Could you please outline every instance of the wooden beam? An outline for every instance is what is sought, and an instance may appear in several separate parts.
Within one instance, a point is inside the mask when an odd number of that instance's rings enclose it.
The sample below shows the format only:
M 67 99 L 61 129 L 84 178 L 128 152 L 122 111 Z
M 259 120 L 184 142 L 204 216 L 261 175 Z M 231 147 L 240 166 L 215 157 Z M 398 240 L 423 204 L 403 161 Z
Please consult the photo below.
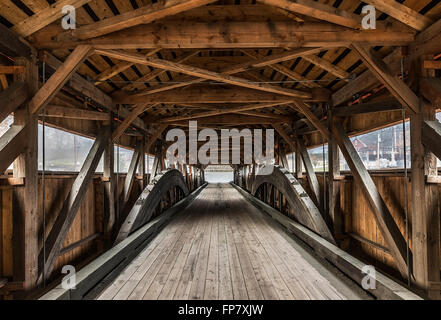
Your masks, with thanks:
M 166 123 L 182 121 L 215 116 L 232 113 L 235 113 L 243 111 L 255 110 L 283 105 L 278 103 L 264 103 L 260 104 L 255 104 L 237 107 L 233 108 L 219 109 L 211 111 L 197 113 L 185 116 L 181 116 L 169 117 L 158 120 L 162 123 Z M 158 121 L 156 119 L 151 121 L 152 122 Z
M 111 239 L 114 226 L 115 226 L 117 219 L 115 207 L 115 188 L 116 184 L 115 182 L 116 178 L 114 172 L 114 161 L 115 155 L 114 148 L 114 144 L 110 136 L 107 140 L 103 156 L 104 160 L 103 167 L 103 179 L 108 180 L 104 184 L 104 212 L 103 233 L 108 244 L 113 240 Z M 113 126 L 112 116 L 110 112 L 108 115 L 109 122 L 112 128 Z
M 77 73 L 73 73 L 72 77 L 67 83 L 68 86 L 94 101 L 104 108 L 110 111 L 124 119 L 130 115 L 130 111 L 126 108 L 122 106 L 116 107 L 113 102 L 112 98 Z M 45 62 L 48 66 L 55 70 L 57 70 L 64 64 L 55 57 L 46 51 L 44 51 L 39 56 L 40 60 Z M 149 132 L 144 123 L 141 119 L 137 117 L 133 121 L 133 126 L 138 128 L 145 132 Z
M 316 175 L 310 158 L 307 150 L 303 140 L 299 137 L 297 140 L 297 145 L 299 149 L 302 160 L 305 168 L 308 181 L 311 189 L 313 193 L 313 198 L 319 207 L 321 207 L 321 205 L 320 186 Z
M 145 151 L 148 152 L 150 151 L 151 146 L 155 143 L 165 130 L 168 126 L 168 124 L 161 124 L 154 134 L 153 135 L 146 144 L 145 147 Z
M 340 123 L 334 122 L 332 128 L 332 133 L 342 152 L 350 168 L 356 182 L 363 190 L 370 204 L 374 214 L 375 219 L 379 228 L 396 263 L 398 269 L 404 278 L 408 276 L 407 253 L 409 251 L 410 261 L 412 261 L 412 254 L 405 240 L 391 214 L 366 168 L 361 159 Z M 412 265 L 408 266 L 412 271 Z
M 352 47 L 369 69 L 389 90 L 394 97 L 413 114 L 419 110 L 419 99 L 413 91 L 405 84 L 403 80 L 399 79 L 391 70 L 370 48 L 362 46 L 354 43 Z
M 136 83 L 132 83 L 125 86 L 120 89 L 120 91 L 129 91 L 137 89 L 140 89 L 144 84 L 141 82 L 147 82 L 160 76 L 165 73 L 166 73 L 166 70 L 158 69 L 155 70 L 144 75 L 140 78 L 136 80 Z M 186 61 L 200 52 L 196 50 L 185 54 L 174 60 L 173 61 L 178 63 L 182 63 Z
M 75 8 L 79 8 L 85 4 L 86 4 L 92 0 L 60 0 L 46 8 L 36 12 L 35 14 L 28 18 L 16 24 L 11 29 L 18 34 L 23 37 L 27 37 L 32 34 L 42 29 L 50 24 L 55 21 L 62 18 L 64 15 L 62 11 L 63 7 L 67 5 L 72 6 Z
M 20 179 L 25 179 L 25 185 L 23 191 L 14 195 L 16 202 L 21 204 L 14 213 L 14 232 L 15 245 L 14 250 L 21 253 L 14 256 L 14 275 L 17 281 L 24 281 L 25 290 L 28 291 L 35 288 L 38 275 L 39 220 L 40 215 L 38 203 L 39 197 L 38 156 L 38 122 L 37 115 L 30 112 L 29 101 L 17 109 L 14 113 L 14 125 L 23 126 L 26 134 L 25 141 L 19 142 L 13 147 L 20 148 L 25 147 L 25 151 L 18 156 L 14 162 L 13 169 L 13 178 Z M 24 67 L 25 72 L 16 74 L 13 81 L 21 81 L 26 83 L 27 91 L 26 96 L 29 100 L 38 90 L 38 68 L 35 59 L 29 60 L 23 57 L 19 57 L 14 60 L 15 65 Z
M 101 112 L 83 109 L 75 108 L 71 108 L 63 106 L 55 105 L 48 105 L 45 109 L 45 115 L 48 117 L 62 118 L 73 119 L 92 120 L 103 121 L 108 121 L 109 117 L 108 113 Z
M 429 27 L 434 22 L 428 17 L 423 15 L 401 3 L 394 0 L 367 0 L 364 2 L 373 5 L 376 9 L 381 11 L 385 13 L 403 23 L 419 31 L 422 31 Z
M 26 72 L 25 71 L 23 67 L 24 66 L 0 66 L 0 74 L 4 75 L 9 74 L 13 74 Z
M 93 49 L 89 46 L 80 45 L 75 49 L 63 64 L 49 79 L 40 89 L 32 99 L 29 104 L 30 112 L 32 113 L 36 113 L 43 107 L 49 103 L 50 101 L 58 92 L 64 85 L 76 70 L 79 66 L 87 57 Z
M 430 69 L 441 70 L 441 61 L 437 60 L 438 61 L 432 60 L 427 60 L 423 61 L 423 68 L 428 69 Z
M 19 155 L 25 151 L 26 145 L 27 135 L 27 131 L 24 126 L 18 125 L 12 125 L 0 138 L 0 174 L 4 173 L 11 164 Z
M 348 82 L 350 77 L 350 74 L 341 68 L 324 59 L 319 57 L 315 55 L 310 55 L 312 56 L 303 56 L 302 58 L 312 63 L 318 67 L 330 73 L 343 80 Z
M 253 116 L 236 114 L 223 114 L 225 115 L 206 117 L 197 119 L 198 124 L 209 125 L 221 124 L 229 126 L 240 125 L 262 124 L 266 124 L 270 125 L 274 123 L 285 123 L 286 121 L 285 119 L 283 120 L 272 119 L 267 117 Z M 172 122 L 167 124 L 173 125 L 184 126 L 184 127 L 189 125 L 189 121 L 178 121 Z
M 133 154 L 132 157 L 126 177 L 124 183 L 122 198 L 122 202 L 120 207 L 123 211 L 130 197 L 137 169 L 141 154 L 141 150 L 142 146 L 138 145 Z
M 344 218 L 341 210 L 340 201 L 340 188 L 341 182 L 336 179 L 341 176 L 340 173 L 340 151 L 333 135 L 331 134 L 330 140 L 328 140 L 328 175 L 327 179 L 328 183 L 328 196 L 327 215 L 332 222 L 332 227 L 333 233 L 338 240 L 343 233 L 344 231 Z M 331 132 L 332 130 L 333 122 L 339 119 L 335 119 L 334 112 L 335 109 L 332 108 L 328 110 L 328 127 Z
M 411 59 L 420 57 L 424 55 L 438 55 L 441 51 L 441 19 L 439 19 L 430 26 L 423 31 L 419 33 L 416 37 L 415 41 L 409 45 L 409 58 Z
M 8 28 L 4 25 L 0 23 L 0 51 L 9 56 L 16 57 L 21 57 L 30 58 L 33 52 L 33 48 L 23 42 L 16 33 Z
M 139 115 L 153 107 L 155 105 L 140 104 L 136 105 L 130 113 L 112 134 L 112 139 L 114 142 L 116 141 L 123 135 L 125 131 Z
M 282 103 L 292 101 L 292 98 L 250 89 L 229 87 L 218 85 L 220 86 L 192 86 L 188 88 L 178 89 L 167 92 L 163 92 L 149 95 L 136 95 L 138 94 L 127 95 L 119 94 L 115 96 L 115 103 L 134 104 L 146 103 L 151 104 L 155 103 L 174 104 L 182 104 L 205 103 L 211 104 L 236 103 L 272 103 L 277 102 Z
M 1 104 L 0 113 L 0 122 L 2 122 L 6 117 L 12 113 L 21 105 L 27 100 L 27 88 L 25 82 L 16 81 L 4 91 L 0 92 L 0 106 Z
M 320 87 L 317 83 L 313 82 L 309 82 L 309 79 L 306 78 L 300 74 L 292 70 L 281 64 L 274 64 L 269 66 L 272 69 L 284 75 L 293 80 L 300 81 L 303 86 L 311 88 L 318 88 Z M 261 60 L 265 58 L 265 56 L 259 54 L 254 50 L 242 50 L 245 54 L 257 60 Z
M 60 35 L 60 38 L 67 35 L 79 39 L 86 39 L 93 38 L 108 34 L 120 30 L 132 27 L 141 24 L 147 24 L 160 19 L 202 6 L 215 2 L 217 0 L 167 0 L 155 3 L 133 10 L 81 27 L 65 34 Z
M 266 66 L 273 65 L 287 61 L 293 60 L 297 58 L 302 57 L 306 55 L 316 54 L 327 49 L 322 47 L 316 48 L 299 48 L 288 50 L 284 52 L 278 54 L 274 54 L 267 56 L 259 55 L 253 50 L 244 50 L 242 51 L 248 55 L 254 54 L 252 55 L 256 59 L 245 63 L 241 66 L 237 66 L 237 73 L 245 71 L 254 68 L 261 68 Z
M 320 131 L 324 138 L 329 141 L 331 135 L 328 129 L 323 125 L 318 117 L 311 111 L 309 106 L 307 105 L 302 101 L 296 100 L 294 103 L 301 113 L 305 115 L 306 117 L 312 124 L 316 129 Z
M 106 81 L 107 80 L 112 78 L 122 72 L 134 66 L 134 64 L 129 62 L 124 61 L 118 63 L 107 69 L 102 72 L 94 78 L 95 82 L 95 85 L 99 85 Z M 160 51 L 160 49 L 154 49 L 147 53 L 146 56 L 148 57 L 153 55 Z
M 360 104 L 354 104 L 354 105 L 335 108 L 333 110 L 333 114 L 336 116 L 341 116 L 343 117 L 356 115 L 363 114 L 394 111 L 401 110 L 402 106 L 394 99 L 392 100 L 388 100 L 376 102 L 371 102 Z
M 46 240 L 46 256 L 43 256 L 43 251 L 40 252 L 39 260 L 42 268 L 45 260 L 45 276 L 49 277 L 54 267 L 66 236 L 72 224 L 77 212 L 86 192 L 90 186 L 94 173 L 103 153 L 105 147 L 110 136 L 110 132 L 109 127 L 104 127 L 99 134 L 88 154 L 77 177 L 74 182 L 70 191 L 62 207 Z
M 351 99 L 359 93 L 361 93 L 365 90 L 368 89 L 378 83 L 378 80 L 368 69 L 354 80 L 352 80 L 347 84 L 336 92 L 332 94 L 332 105 L 337 106 Z M 400 68 L 401 50 L 397 49 L 383 59 L 383 62 L 388 65 L 392 73 L 396 74 L 400 72 Z
M 441 159 L 441 125 L 439 121 L 435 120 L 431 121 L 424 121 L 422 127 L 422 142 L 426 147 L 429 150 L 439 159 Z
M 421 101 L 420 112 L 410 116 L 411 162 L 412 169 L 411 174 L 412 191 L 411 195 L 412 215 L 412 233 L 413 261 L 413 272 L 415 284 L 418 288 L 424 290 L 429 297 L 433 299 L 440 299 L 441 295 L 440 291 L 430 291 L 430 281 L 440 281 L 440 258 L 439 254 L 440 250 L 440 232 L 439 221 L 440 217 L 439 206 L 439 194 L 438 185 L 430 184 L 426 184 L 426 177 L 437 176 L 438 171 L 436 158 L 431 151 L 436 152 L 439 156 L 439 123 L 435 123 L 435 109 Z M 435 144 L 432 143 L 435 138 Z
M 282 126 L 279 124 L 272 124 L 272 126 L 285 141 L 289 146 L 290 146 L 291 150 L 296 150 L 297 148 L 295 143 L 284 130 Z
M 326 21 L 344 26 L 355 29 L 361 29 L 361 18 L 358 16 L 344 10 L 338 9 L 330 5 L 310 0 L 298 0 L 294 1 L 282 0 L 257 0 L 260 2 L 268 5 L 277 7 L 288 11 L 312 17 L 317 19 Z
M 149 180 L 148 183 L 149 183 L 153 180 L 156 175 L 158 171 L 159 165 L 160 167 L 161 157 L 162 155 L 159 153 L 155 155 L 154 160 L 152 166 L 152 171 L 150 174 Z M 146 145 L 146 150 L 148 150 L 147 147 Z
M 282 61 L 289 58 L 292 59 L 301 55 L 306 52 L 317 52 L 319 48 L 302 48 L 300 49 L 294 50 L 272 56 L 260 56 L 254 57 L 256 61 L 242 63 L 224 68 L 220 73 L 223 76 L 227 76 L 246 71 L 254 68 L 258 68 Z M 183 87 L 203 82 L 207 79 L 201 78 L 195 78 L 182 77 L 174 79 L 170 84 L 165 83 L 164 85 L 156 86 L 151 89 L 147 89 L 137 94 L 151 94 L 170 90 Z M 276 67 L 275 65 L 270 67 L 276 70 L 285 68 L 284 66 Z M 244 52 L 250 56 L 254 55 L 250 52 Z M 288 69 L 287 73 L 296 73 Z M 314 88 L 319 86 L 310 86 Z M 303 79 L 303 77 L 299 75 L 299 77 Z
M 107 50 L 96 50 L 97 53 L 112 57 L 118 59 L 129 61 L 140 64 L 152 66 L 153 67 L 185 74 L 208 80 L 219 81 L 229 84 L 262 91 L 279 94 L 287 96 L 307 99 L 311 97 L 311 93 L 305 92 L 298 90 L 289 89 L 261 83 L 257 84 L 241 78 L 224 75 L 199 68 L 173 62 L 161 59 L 151 58 L 146 58 L 141 55 L 128 53 L 123 51 Z
M 112 98 L 98 88 L 94 86 L 94 84 L 90 82 L 77 73 L 75 71 L 66 84 L 76 91 L 82 94 L 109 110 L 114 111 L 112 108 L 113 107 Z M 46 51 L 44 51 L 39 54 L 39 59 L 55 71 L 56 71 L 63 66 L 63 63 L 54 56 Z
M 415 31 L 407 28 L 405 29 L 393 26 L 385 32 L 379 28 L 375 30 L 355 30 L 325 22 L 305 22 L 300 24 L 294 21 L 273 21 L 269 24 L 265 21 L 222 21 L 214 23 L 198 22 L 189 23 L 183 20 L 140 25 L 126 30 L 122 30 L 105 36 L 93 38 L 86 41 L 67 39 L 63 41 L 53 41 L 53 36 L 57 36 L 58 30 L 54 30 L 53 34 L 43 34 L 34 37 L 33 43 L 41 49 L 64 49 L 73 48 L 81 44 L 88 44 L 100 49 L 153 49 L 157 48 L 170 49 L 213 49 L 220 48 L 224 49 L 267 48 L 327 47 L 334 47 L 347 46 L 353 43 L 361 43 L 373 46 L 381 45 L 386 46 L 401 46 L 408 45 L 415 40 Z
M 441 79 L 437 78 L 429 78 L 425 77 L 420 79 L 420 84 L 419 86 L 420 92 L 432 105 L 436 107 L 440 107 L 441 105 Z
M 9 86 L 8 80 L 6 76 L 7 75 L 1 74 L 0 75 L 0 83 L 2 87 L 3 90 L 6 90 Z

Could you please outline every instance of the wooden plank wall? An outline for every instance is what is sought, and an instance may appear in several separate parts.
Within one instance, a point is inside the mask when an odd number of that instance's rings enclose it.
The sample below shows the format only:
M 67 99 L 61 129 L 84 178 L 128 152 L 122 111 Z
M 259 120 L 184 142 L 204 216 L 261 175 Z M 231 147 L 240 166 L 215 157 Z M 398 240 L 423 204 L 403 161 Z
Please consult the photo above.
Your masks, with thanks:
M 13 191 L 12 187 L 0 187 L 0 199 L 1 203 L 0 210 L 0 274 L 4 277 L 8 277 L 12 276 L 13 268 L 12 235 L 13 237 L 12 226 L 12 207 Z
M 102 232 L 104 198 L 103 197 L 103 183 L 100 177 L 96 176 L 90 186 L 64 242 L 63 247 L 69 246 L 96 234 Z M 8 277 L 12 276 L 14 254 L 12 238 L 12 231 L 14 208 L 19 208 L 21 204 L 14 202 L 17 194 L 23 191 L 21 186 L 0 186 L 0 193 L 1 206 L 0 215 L 0 277 Z M 76 175 L 72 174 L 65 174 L 59 175 L 55 174 L 46 176 L 45 191 L 45 197 L 44 201 L 46 210 L 46 234 L 48 234 L 62 205 L 64 200 L 67 196 L 75 179 Z M 61 255 L 57 260 L 53 274 L 54 278 L 59 277 L 62 266 L 69 264 L 75 265 L 98 253 L 101 248 L 99 238 L 85 243 Z M 40 233 L 39 242 L 40 251 L 44 242 L 42 241 L 43 225 L 43 197 L 41 176 L 40 175 L 39 188 L 40 186 L 39 199 L 39 229 Z M 141 191 L 139 187 L 133 188 L 133 194 L 132 198 L 137 198 Z M 119 186 L 124 184 L 125 174 L 119 174 Z
M 345 179 L 340 182 L 340 206 L 344 219 L 344 232 L 346 237 L 342 242 L 342 247 L 352 254 L 364 260 L 396 277 L 400 277 L 394 261 L 387 249 L 387 246 L 377 225 L 371 208 L 359 185 L 353 182 L 352 176 L 347 175 Z M 373 174 L 373 180 L 403 235 L 406 239 L 406 230 L 404 204 L 405 203 L 404 182 L 404 176 L 402 173 L 396 174 L 380 174 Z M 412 231 L 411 190 L 410 173 L 407 184 L 408 200 L 409 234 L 411 251 L 412 249 Z M 323 194 L 323 175 L 319 175 L 319 180 L 321 192 Z M 308 190 L 307 182 L 303 179 L 302 183 Z M 437 209 L 441 210 L 441 200 Z M 441 191 L 441 184 L 438 189 Z
M 61 270 L 64 265 L 72 265 L 77 266 L 96 256 L 102 251 L 103 245 L 100 237 L 94 237 L 103 232 L 104 206 L 104 186 L 100 175 L 96 175 L 88 189 L 64 243 L 63 249 L 93 236 L 93 240 L 85 242 L 61 255 L 57 260 L 50 280 L 62 277 Z M 13 232 L 13 220 L 14 210 L 18 210 L 22 206 L 16 199 L 23 190 L 23 186 L 13 186 L 5 185 L 7 181 L 6 177 L 0 177 L 0 277 L 12 277 L 14 265 Z M 39 187 L 39 246 L 41 251 L 43 243 L 43 200 L 45 204 L 46 216 L 46 235 L 48 234 L 69 192 L 77 174 L 61 173 L 59 174 L 50 174 L 46 176 L 44 199 L 43 199 L 42 180 L 40 174 Z M 140 179 L 134 183 L 128 204 L 129 208 L 135 203 L 142 191 Z M 122 191 L 126 174 L 118 174 L 119 194 Z
M 354 182 L 351 175 L 346 175 L 344 180 L 340 181 L 340 209 L 342 213 L 344 222 L 344 234 L 342 239 L 338 239 L 341 247 L 356 257 L 397 278 L 401 278 L 400 274 L 391 255 L 387 250 L 387 246 L 377 225 L 371 208 L 359 185 Z M 405 203 L 404 186 L 404 173 L 374 173 L 373 180 L 403 235 L 406 237 L 406 230 L 404 204 Z M 412 231 L 411 192 L 410 173 L 407 184 L 408 198 L 408 207 L 410 247 L 412 250 Z M 278 190 L 274 190 L 271 194 L 266 202 L 280 211 L 280 206 L 277 201 L 278 197 Z M 282 212 L 288 216 L 293 217 L 292 210 L 282 196 Z M 304 176 L 300 181 L 306 192 L 311 192 L 307 179 Z M 319 174 L 318 178 L 320 185 L 320 191 L 323 196 L 323 175 Z M 441 210 L 441 201 L 440 199 L 438 209 Z M 441 185 L 439 185 L 439 190 L 441 193 Z

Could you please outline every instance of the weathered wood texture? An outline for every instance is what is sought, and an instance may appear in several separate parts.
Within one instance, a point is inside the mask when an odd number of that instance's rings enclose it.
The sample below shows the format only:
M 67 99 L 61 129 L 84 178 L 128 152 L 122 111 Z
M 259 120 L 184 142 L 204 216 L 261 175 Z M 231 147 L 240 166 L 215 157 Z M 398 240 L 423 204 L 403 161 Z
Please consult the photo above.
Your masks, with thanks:
M 188 208 L 175 217 L 170 223 L 101 294 L 98 298 L 103 300 L 202 299 L 308 299 L 335 299 L 360 298 L 356 292 L 351 290 L 340 291 L 335 284 L 342 280 L 328 281 L 326 274 L 329 270 L 320 269 L 304 257 L 311 255 L 308 251 L 302 249 L 289 238 L 284 236 L 281 227 L 263 215 L 231 186 L 218 184 L 208 186 Z

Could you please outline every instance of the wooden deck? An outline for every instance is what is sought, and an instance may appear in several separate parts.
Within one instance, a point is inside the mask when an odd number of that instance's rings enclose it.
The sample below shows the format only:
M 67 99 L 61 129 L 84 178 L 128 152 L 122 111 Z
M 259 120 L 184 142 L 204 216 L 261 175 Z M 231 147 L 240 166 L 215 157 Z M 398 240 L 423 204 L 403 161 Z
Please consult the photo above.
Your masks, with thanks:
M 172 221 L 120 275 L 101 294 L 97 299 L 297 299 L 349 299 L 368 298 L 361 291 L 347 281 L 333 269 L 285 234 L 278 224 L 261 213 L 231 186 L 220 185 L 209 185 L 189 207 Z

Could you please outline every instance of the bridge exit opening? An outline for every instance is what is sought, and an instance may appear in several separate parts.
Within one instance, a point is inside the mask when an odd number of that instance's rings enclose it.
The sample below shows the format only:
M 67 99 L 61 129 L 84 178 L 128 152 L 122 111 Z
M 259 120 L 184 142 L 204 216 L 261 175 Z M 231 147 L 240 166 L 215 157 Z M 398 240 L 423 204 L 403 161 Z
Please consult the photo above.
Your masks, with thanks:
M 231 166 L 227 165 L 209 165 L 205 170 L 205 178 L 208 183 L 228 183 L 233 181 L 233 170 Z

